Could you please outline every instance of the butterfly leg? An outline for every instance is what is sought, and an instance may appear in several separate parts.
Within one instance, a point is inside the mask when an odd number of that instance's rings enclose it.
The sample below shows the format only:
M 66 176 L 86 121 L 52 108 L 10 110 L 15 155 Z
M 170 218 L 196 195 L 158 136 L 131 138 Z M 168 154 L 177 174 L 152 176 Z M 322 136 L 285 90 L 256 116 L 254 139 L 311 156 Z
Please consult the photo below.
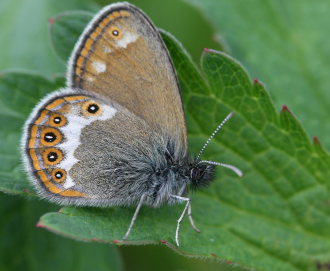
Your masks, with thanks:
M 176 233 L 175 237 L 177 246 L 179 246 L 179 237 L 180 227 L 181 223 L 187 212 L 188 210 L 188 213 L 189 219 L 194 230 L 198 231 L 196 232 L 200 232 L 200 231 L 196 226 L 192 217 L 191 211 L 191 200 L 190 198 L 174 195 L 170 195 L 173 197 L 178 199 L 183 200 L 187 202 L 185 207 L 180 217 L 177 222 L 177 226 Z
M 193 219 L 192 214 L 192 208 L 191 201 L 189 202 L 188 211 L 188 216 L 193 229 L 197 232 L 201 232 L 201 231 L 196 225 Z
M 147 194 L 143 194 L 141 197 L 137 207 L 133 216 L 129 227 L 126 233 L 122 239 L 122 240 L 126 240 L 130 234 L 133 227 L 137 218 L 139 212 L 144 202 L 146 195 Z
M 201 231 L 196 225 L 193 219 L 192 214 L 192 209 L 191 200 L 188 208 L 188 216 L 193 229 L 198 232 L 202 232 Z M 181 188 L 177 196 L 181 196 L 185 191 L 187 187 L 185 183 Z
M 175 236 L 177 246 L 179 246 L 179 238 L 180 226 L 182 221 L 185 216 L 189 206 L 190 202 L 190 198 L 183 197 L 175 195 L 170 195 L 173 197 L 182 200 L 187 201 L 186 205 L 181 215 L 177 221 L 176 235 Z

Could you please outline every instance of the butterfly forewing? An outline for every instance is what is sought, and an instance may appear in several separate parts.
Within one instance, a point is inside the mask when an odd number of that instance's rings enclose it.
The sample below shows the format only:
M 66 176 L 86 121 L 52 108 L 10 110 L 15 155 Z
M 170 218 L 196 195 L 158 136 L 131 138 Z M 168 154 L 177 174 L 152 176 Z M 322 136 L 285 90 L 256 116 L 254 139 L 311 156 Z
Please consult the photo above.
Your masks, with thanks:
M 102 10 L 89 25 L 84 32 L 76 46 L 71 58 L 68 74 L 68 83 L 69 87 L 81 89 L 98 93 L 115 101 L 146 121 L 152 128 L 172 136 L 186 146 L 186 131 L 184 114 L 180 92 L 175 71 L 167 50 L 156 28 L 141 10 L 127 3 L 122 3 L 109 6 Z

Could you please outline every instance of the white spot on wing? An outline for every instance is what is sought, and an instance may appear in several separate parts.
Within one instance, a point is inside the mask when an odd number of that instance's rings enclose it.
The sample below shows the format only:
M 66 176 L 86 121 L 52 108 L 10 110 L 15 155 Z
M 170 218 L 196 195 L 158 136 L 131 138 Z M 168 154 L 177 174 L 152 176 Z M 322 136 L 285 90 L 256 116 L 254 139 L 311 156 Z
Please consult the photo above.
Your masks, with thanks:
M 113 51 L 108 47 L 104 47 L 104 52 L 106 53 L 110 53 Z
M 81 143 L 80 138 L 82 129 L 93 122 L 97 120 L 103 120 L 110 119 L 116 114 L 117 110 L 112 107 L 107 105 L 103 105 L 103 111 L 101 115 L 93 117 L 86 117 L 76 114 L 74 109 L 72 113 L 66 115 L 68 122 L 66 126 L 59 128 L 63 134 L 66 141 L 58 145 L 59 148 L 65 152 L 65 158 L 57 167 L 64 169 L 68 175 L 63 187 L 67 189 L 75 185 L 74 181 L 72 179 L 69 175 L 69 171 L 79 160 L 75 158 L 74 153 L 75 151 Z
M 128 32 L 126 32 L 122 35 L 124 36 L 119 40 L 118 39 L 117 44 L 118 46 L 123 48 L 127 48 L 127 45 L 134 42 L 138 39 L 139 35 Z
M 70 176 L 68 176 L 65 183 L 64 183 L 63 187 L 66 189 L 67 189 L 75 185 L 75 184 Z
M 105 63 L 101 61 L 95 61 L 92 63 L 97 73 L 101 73 L 105 72 L 107 68 Z

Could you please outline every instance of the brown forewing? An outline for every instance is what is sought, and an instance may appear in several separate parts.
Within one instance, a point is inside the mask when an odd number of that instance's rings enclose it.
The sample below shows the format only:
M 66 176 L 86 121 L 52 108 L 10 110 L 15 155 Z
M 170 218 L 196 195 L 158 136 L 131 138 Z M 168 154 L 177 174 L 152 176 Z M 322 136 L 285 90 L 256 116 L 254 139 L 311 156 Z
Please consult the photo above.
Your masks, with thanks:
M 113 6 L 100 12 L 84 32 L 72 55 L 69 70 L 68 79 L 70 87 L 93 91 L 110 98 L 122 105 L 135 114 L 143 119 L 152 127 L 177 138 L 186 146 L 187 142 L 185 119 L 180 92 L 174 67 L 164 43 L 155 27 L 144 13 L 135 7 L 126 3 Z

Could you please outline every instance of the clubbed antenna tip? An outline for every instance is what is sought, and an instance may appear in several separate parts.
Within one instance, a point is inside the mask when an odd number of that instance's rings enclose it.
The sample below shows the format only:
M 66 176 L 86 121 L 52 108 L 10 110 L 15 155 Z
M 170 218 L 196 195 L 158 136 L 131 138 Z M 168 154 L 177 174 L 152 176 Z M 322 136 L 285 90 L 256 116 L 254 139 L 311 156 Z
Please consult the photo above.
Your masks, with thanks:
M 231 170 L 235 173 L 240 177 L 244 176 L 243 175 L 243 172 L 238 168 L 232 165 L 227 164 L 218 162 L 204 160 L 200 161 L 202 162 L 213 165 L 220 166 L 227 168 Z

